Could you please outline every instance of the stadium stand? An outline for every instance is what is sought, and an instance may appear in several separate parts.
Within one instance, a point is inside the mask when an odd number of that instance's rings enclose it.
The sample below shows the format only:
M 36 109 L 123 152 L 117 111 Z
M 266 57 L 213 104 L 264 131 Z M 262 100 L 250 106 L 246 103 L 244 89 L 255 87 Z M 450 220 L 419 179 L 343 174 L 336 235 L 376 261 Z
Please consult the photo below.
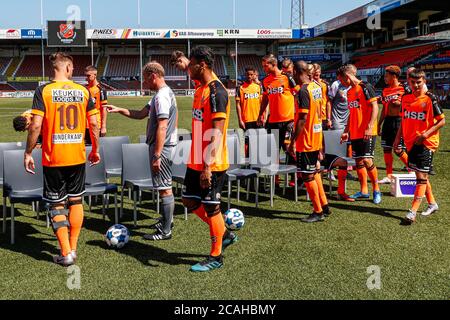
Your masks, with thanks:
M 14 91 L 17 89 L 15 89 L 8 84 L 4 84 L 0 83 L 0 91 Z
M 16 77 L 38 77 L 42 76 L 42 57 L 38 55 L 26 55 L 22 62 L 18 67 L 13 76 Z M 84 71 L 85 67 L 91 64 L 91 56 L 87 55 L 73 55 L 74 63 L 74 76 L 84 76 Z M 52 68 L 49 62 L 49 55 L 44 56 L 45 68 L 45 75 L 50 76 L 53 72 Z M 94 62 L 98 58 L 94 55 Z
M 0 75 L 3 75 L 6 71 L 12 59 L 7 57 L 0 57 Z
M 132 77 L 139 76 L 140 72 L 140 67 L 139 56 L 133 55 L 111 55 L 107 66 L 105 72 L 104 77 Z
M 352 58 L 354 64 L 360 69 L 377 68 L 385 65 L 394 64 L 398 65 L 402 67 L 417 60 L 422 57 L 428 55 L 439 48 L 434 44 L 426 44 L 428 45 L 417 46 L 405 48 L 396 49 L 356 56 Z
M 158 62 L 159 63 L 164 67 L 166 74 L 166 76 L 185 76 L 186 74 L 178 69 L 171 65 L 170 60 L 171 57 L 168 55 L 152 55 L 149 60 L 153 60 Z
M 226 72 L 223 56 L 216 55 L 214 63 L 213 68 L 215 72 L 218 76 L 225 76 L 230 75 Z
M 38 82 L 9 82 L 10 86 L 14 88 L 15 90 L 22 91 L 31 90 L 35 90 L 38 85 Z
M 244 75 L 245 73 L 245 69 L 250 66 L 255 68 L 259 73 L 262 76 L 264 72 L 261 65 L 261 58 L 263 58 L 256 55 L 239 55 L 238 60 L 238 72 L 240 76 Z

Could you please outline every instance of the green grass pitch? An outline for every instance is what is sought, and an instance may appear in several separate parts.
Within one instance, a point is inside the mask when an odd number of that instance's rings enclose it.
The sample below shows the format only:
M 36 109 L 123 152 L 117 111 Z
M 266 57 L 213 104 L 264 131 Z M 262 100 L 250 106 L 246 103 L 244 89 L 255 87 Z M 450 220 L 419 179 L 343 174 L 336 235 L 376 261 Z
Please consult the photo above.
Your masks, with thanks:
M 113 218 L 113 208 L 109 208 L 107 221 L 102 221 L 100 205 L 94 206 L 92 214 L 87 212 L 79 244 L 79 265 L 81 272 L 81 289 L 71 290 L 66 286 L 68 275 L 65 269 L 53 264 L 51 256 L 58 253 L 56 240 L 51 229 L 47 229 L 43 219 L 37 220 L 28 205 L 17 206 L 16 245 L 9 245 L 9 222 L 7 235 L 0 234 L 0 299 L 262 299 L 449 299 L 450 223 L 449 209 L 450 169 L 449 146 L 450 131 L 445 127 L 441 134 L 441 147 L 435 158 L 436 175 L 431 180 L 441 210 L 432 217 L 424 218 L 419 217 L 416 225 L 407 227 L 399 225 L 410 205 L 410 199 L 395 199 L 389 195 L 389 186 L 382 185 L 383 203 L 377 206 L 367 201 L 350 204 L 331 200 L 332 215 L 323 224 L 304 225 L 298 220 L 311 212 L 311 206 L 302 192 L 298 203 L 294 203 L 292 187 L 284 198 L 280 189 L 276 192 L 275 207 L 271 210 L 267 193 L 260 195 L 260 209 L 255 209 L 253 203 L 233 201 L 233 206 L 241 209 L 246 216 L 246 225 L 239 233 L 240 241 L 225 252 L 224 268 L 207 274 L 194 274 L 188 271 L 190 266 L 204 258 L 209 252 L 210 243 L 208 227 L 192 214 L 186 222 L 177 196 L 174 237 L 171 241 L 152 243 L 143 240 L 142 236 L 157 216 L 150 194 L 144 192 L 144 199 L 139 211 L 137 228 L 132 227 L 132 203 L 126 198 L 124 224 L 130 229 L 132 236 L 127 246 L 121 251 L 108 250 L 103 237 Z M 0 99 L 0 142 L 26 141 L 26 134 L 12 132 L 12 118 L 31 106 L 31 99 L 12 100 Z M 117 115 L 109 115 L 108 135 L 128 135 L 134 143 L 145 131 L 146 121 L 133 121 Z M 190 128 L 190 110 L 192 98 L 179 98 L 179 128 Z M 139 109 L 147 102 L 148 98 L 110 98 L 112 104 Z M 379 266 L 381 271 L 381 289 L 368 290 L 369 266 Z M 382 153 L 378 141 L 376 162 L 382 179 L 385 175 Z M 358 182 L 348 182 L 348 193 L 358 190 Z M 235 127 L 237 122 L 233 103 L 231 127 Z M 401 168 L 401 163 L 396 159 L 395 168 Z

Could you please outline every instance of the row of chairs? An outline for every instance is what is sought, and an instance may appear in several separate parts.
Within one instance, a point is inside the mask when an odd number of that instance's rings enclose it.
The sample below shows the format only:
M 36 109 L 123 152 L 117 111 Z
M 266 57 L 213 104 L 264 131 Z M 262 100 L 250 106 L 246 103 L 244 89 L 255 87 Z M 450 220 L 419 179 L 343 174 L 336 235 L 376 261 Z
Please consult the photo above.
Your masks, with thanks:
M 143 190 L 152 190 L 153 198 L 156 192 L 156 209 L 159 213 L 159 194 L 152 184 L 151 172 L 149 164 L 148 146 L 144 143 L 130 144 L 129 137 L 107 137 L 101 139 L 101 154 L 103 161 L 97 166 L 86 165 L 86 197 L 102 195 L 102 214 L 105 219 L 105 195 L 114 195 L 115 213 L 115 223 L 119 221 L 117 206 L 118 185 L 109 183 L 109 178 L 121 176 L 121 200 L 120 217 L 123 217 L 123 204 L 124 190 L 128 189 L 133 195 L 133 221 L 137 225 L 137 203 Z M 255 191 L 255 203 L 258 207 L 259 177 L 269 178 L 270 203 L 272 208 L 275 189 L 275 176 L 293 174 L 295 178 L 295 201 L 298 201 L 297 170 L 295 166 L 280 164 L 278 147 L 275 135 L 269 134 L 264 130 L 249 131 L 249 158 L 245 159 L 242 155 L 239 135 L 237 131 L 231 129 L 227 134 L 227 141 L 231 166 L 227 172 L 228 192 L 228 208 L 230 208 L 230 201 L 233 181 L 237 183 L 237 200 L 240 201 L 240 181 L 247 181 L 247 200 L 249 199 L 250 181 L 254 179 Z M 42 198 L 42 177 L 41 154 L 40 150 L 36 150 L 32 153 L 36 163 L 36 175 L 31 176 L 24 171 L 22 162 L 24 143 L 1 143 L 0 148 L 0 163 L 1 167 L 0 182 L 4 187 L 3 198 L 3 232 L 6 232 L 6 199 L 9 198 L 11 205 L 11 243 L 14 243 L 14 203 L 39 203 Z M 173 178 L 178 191 L 178 185 L 183 183 L 186 170 L 186 165 L 191 146 L 191 135 L 187 133 L 181 133 L 175 151 L 178 161 L 174 162 L 172 169 Z M 346 147 L 336 142 L 342 132 L 336 131 L 329 131 L 324 133 L 328 152 L 342 157 L 346 157 Z M 288 179 L 286 177 L 283 191 L 285 195 Z M 87 155 L 92 150 L 88 146 Z M 2 173 L 6 174 L 3 183 Z M 36 212 L 39 218 L 39 207 Z M 142 143 L 144 135 L 139 139 Z

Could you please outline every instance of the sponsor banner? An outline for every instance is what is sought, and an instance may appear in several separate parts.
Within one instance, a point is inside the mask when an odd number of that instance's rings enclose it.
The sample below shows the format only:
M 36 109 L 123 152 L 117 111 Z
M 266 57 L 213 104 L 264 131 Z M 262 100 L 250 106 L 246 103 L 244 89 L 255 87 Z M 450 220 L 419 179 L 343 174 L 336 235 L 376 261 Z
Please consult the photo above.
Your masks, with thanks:
M 50 79 L 47 77 L 44 78 L 40 77 L 9 77 L 6 79 L 10 82 L 37 82 L 45 80 L 43 81 L 47 81 Z
M 330 61 L 337 61 L 342 60 L 342 54 L 313 54 L 309 55 L 305 54 L 307 55 L 287 55 L 279 56 L 280 61 L 281 61 L 285 58 L 289 58 L 294 61 L 303 60 L 307 62 L 311 62 Z
M 376 74 L 376 73 L 380 71 L 380 69 L 378 68 L 371 68 L 367 69 L 358 69 L 357 74 L 360 76 L 372 76 Z
M 87 38 L 90 39 L 121 39 L 124 29 L 108 29 L 104 28 L 106 29 L 88 29 L 87 32 Z
M 165 76 L 165 80 L 170 81 L 185 81 L 187 80 L 187 76 Z
M 298 29 L 292 30 L 292 38 L 297 39 L 303 39 L 314 38 L 314 28 L 310 28 L 306 29 Z
M 151 39 L 164 38 L 165 34 L 166 34 L 167 30 L 155 29 L 125 29 L 122 33 L 122 38 L 129 39 Z
M 179 39 L 207 39 L 216 38 L 217 36 L 217 30 L 213 29 L 179 29 L 177 30 L 173 29 L 175 30 L 171 30 L 167 31 L 164 35 L 164 38 Z
M 225 38 L 234 39 L 238 38 L 253 39 L 292 39 L 292 29 L 217 29 L 217 38 Z
M 34 91 L 17 91 L 13 92 L 0 92 L 0 98 L 33 98 L 34 94 Z
M 48 47 L 86 47 L 87 43 L 85 21 L 75 21 L 74 23 L 65 21 L 48 21 L 47 27 L 48 33 Z
M 21 34 L 20 29 L 0 29 L 0 39 L 19 39 L 21 38 Z
M 42 29 L 21 29 L 21 38 L 24 39 L 41 39 L 43 38 L 43 34 Z
M 172 29 L 174 30 L 169 30 L 164 34 L 164 38 L 175 39 L 292 39 L 292 29 Z
M 416 37 L 410 40 L 446 40 L 450 39 L 450 31 L 440 31 L 442 32 L 433 33 L 429 33 L 431 34 Z
M 142 95 L 139 93 L 141 92 L 136 91 L 108 91 L 108 97 L 134 97 Z

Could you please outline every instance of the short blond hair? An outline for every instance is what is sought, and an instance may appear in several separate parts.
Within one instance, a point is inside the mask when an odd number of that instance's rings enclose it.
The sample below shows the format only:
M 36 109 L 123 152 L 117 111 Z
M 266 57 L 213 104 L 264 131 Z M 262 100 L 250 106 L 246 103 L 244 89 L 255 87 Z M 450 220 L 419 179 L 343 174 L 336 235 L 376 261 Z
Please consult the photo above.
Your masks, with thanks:
M 159 76 L 160 77 L 165 77 L 165 71 L 162 65 L 155 61 L 150 61 L 152 62 L 148 62 L 143 68 L 143 73 L 148 75 L 151 74 L 155 74 Z
M 59 69 L 65 65 L 67 63 L 72 63 L 73 65 L 73 57 L 70 55 L 64 52 L 57 52 L 50 55 L 49 59 L 51 64 L 54 69 Z

